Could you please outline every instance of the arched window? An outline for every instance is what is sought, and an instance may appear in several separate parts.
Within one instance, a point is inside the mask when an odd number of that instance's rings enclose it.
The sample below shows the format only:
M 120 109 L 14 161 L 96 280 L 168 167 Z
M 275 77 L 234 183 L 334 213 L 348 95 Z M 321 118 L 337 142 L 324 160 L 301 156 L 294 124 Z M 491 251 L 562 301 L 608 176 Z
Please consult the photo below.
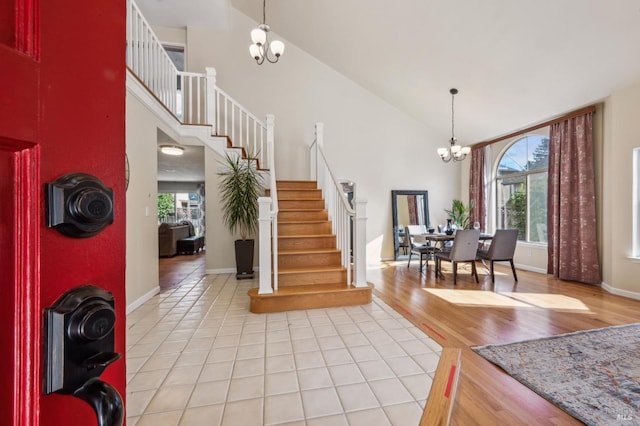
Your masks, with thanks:
M 533 134 L 518 139 L 507 148 L 498 163 L 496 174 L 496 210 L 497 214 L 496 225 L 497 229 L 510 228 L 519 228 L 519 240 L 538 243 L 547 243 L 547 205 L 549 138 L 543 135 Z

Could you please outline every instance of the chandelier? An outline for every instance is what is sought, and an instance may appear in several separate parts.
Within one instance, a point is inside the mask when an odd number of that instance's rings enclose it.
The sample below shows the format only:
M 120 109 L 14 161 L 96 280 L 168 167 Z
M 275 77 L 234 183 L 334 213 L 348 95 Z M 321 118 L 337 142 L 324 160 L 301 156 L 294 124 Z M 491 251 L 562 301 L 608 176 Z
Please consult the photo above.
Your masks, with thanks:
M 452 160 L 455 162 L 464 160 L 471 150 L 471 147 L 463 147 L 457 144 L 457 140 L 454 135 L 454 96 L 458 93 L 458 89 L 452 88 L 450 92 L 452 96 L 452 136 L 450 140 L 450 146 L 446 147 L 438 148 L 437 152 L 442 160 L 442 161 L 446 163 Z
M 266 60 L 271 63 L 276 63 L 281 55 L 283 54 L 285 46 L 283 41 L 275 40 L 268 44 L 267 35 L 271 28 L 266 24 L 266 0 L 263 0 L 263 18 L 262 23 L 255 29 L 251 31 L 251 37 L 253 44 L 250 45 L 249 50 L 251 55 L 256 61 L 259 66 Z

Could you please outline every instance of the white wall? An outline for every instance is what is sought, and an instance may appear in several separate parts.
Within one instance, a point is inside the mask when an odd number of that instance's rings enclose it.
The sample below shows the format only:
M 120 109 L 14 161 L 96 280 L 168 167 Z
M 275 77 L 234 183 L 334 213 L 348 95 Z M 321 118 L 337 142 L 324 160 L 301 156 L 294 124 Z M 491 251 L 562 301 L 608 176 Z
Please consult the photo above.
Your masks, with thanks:
M 443 209 L 450 205 L 451 199 L 460 197 L 460 165 L 442 164 L 436 153 L 436 148 L 449 142 L 447 135 L 440 135 L 315 59 L 286 40 L 286 51 L 279 63 L 257 66 L 248 53 L 249 33 L 258 24 L 233 8 L 230 32 L 219 32 L 198 28 L 188 28 L 187 33 L 188 70 L 202 73 L 207 65 L 216 67 L 218 85 L 260 118 L 270 112 L 276 116 L 276 165 L 279 179 L 308 179 L 308 147 L 314 139 L 314 122 L 325 122 L 325 152 L 337 178 L 356 182 L 356 198 L 366 198 L 369 203 L 367 207 L 367 235 L 369 263 L 377 263 L 380 258 L 393 258 L 393 250 L 390 194 L 392 189 L 429 190 L 431 223 L 442 223 L 445 216 Z M 208 194 L 212 194 L 212 188 L 207 185 Z
M 632 150 L 640 146 L 640 121 L 637 116 L 640 109 L 640 81 L 634 85 L 613 93 L 605 102 L 604 127 L 605 137 L 603 167 L 603 212 L 602 229 L 603 285 L 613 292 L 633 297 L 640 298 L 640 261 L 630 258 L 632 251 Z
M 145 298 L 159 291 L 157 201 L 157 118 L 127 90 L 126 101 L 126 150 L 130 166 L 130 180 L 126 195 L 127 208 L 126 223 L 126 295 L 128 307 L 135 307 Z
M 223 158 L 211 150 L 206 148 L 204 161 L 205 170 L 206 206 L 205 227 L 207 231 L 206 244 L 206 273 L 228 273 L 235 272 L 235 260 L 234 241 L 237 237 L 231 235 L 224 226 L 221 219 L 222 215 L 222 209 L 220 201 L 218 187 L 220 178 L 217 173 L 221 166 L 220 162 Z M 254 256 L 254 264 L 258 258 Z

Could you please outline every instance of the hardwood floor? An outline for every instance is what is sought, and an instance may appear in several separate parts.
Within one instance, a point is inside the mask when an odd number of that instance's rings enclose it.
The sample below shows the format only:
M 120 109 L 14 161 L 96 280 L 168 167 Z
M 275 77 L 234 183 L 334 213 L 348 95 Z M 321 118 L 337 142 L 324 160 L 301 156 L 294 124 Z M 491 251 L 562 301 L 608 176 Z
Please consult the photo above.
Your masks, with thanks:
M 453 287 L 450 265 L 444 264 L 445 280 L 435 280 L 432 261 L 426 273 L 419 273 L 417 261 L 407 268 L 406 261 L 385 263 L 379 270 L 368 270 L 368 281 L 375 285 L 374 293 L 427 333 L 445 348 L 458 348 L 461 352 L 461 367 L 451 420 L 452 425 L 578 425 L 582 424 L 524 386 L 471 350 L 473 346 L 510 342 L 608 326 L 640 322 L 640 301 L 615 296 L 595 286 L 556 280 L 541 274 L 518 270 L 519 283 L 514 284 L 509 265 L 496 264 L 496 283 L 492 286 L 489 274 L 478 262 L 480 284 L 476 284 L 471 277 L 469 268 L 460 267 L 457 286 Z M 170 286 L 179 285 L 180 278 L 195 279 L 204 272 L 204 254 L 193 256 L 180 256 L 160 260 L 160 282 Z
M 488 344 L 504 343 L 588 329 L 631 323 L 640 322 L 640 302 L 610 294 L 598 287 L 578 283 L 555 280 L 546 275 L 518 270 L 519 282 L 515 285 L 509 267 L 496 264 L 496 283 L 492 286 L 489 274 L 478 262 L 480 285 L 474 282 L 468 268 L 459 274 L 457 286 L 453 287 L 450 268 L 444 268 L 446 280 L 436 280 L 431 262 L 428 272 L 420 274 L 416 261 L 409 269 L 405 261 L 386 264 L 381 270 L 368 272 L 368 280 L 375 285 L 374 293 L 411 320 L 445 348 L 459 348 L 461 352 L 461 369 L 456 398 L 450 424 L 459 425 L 510 425 L 555 424 L 559 425 L 582 424 L 536 394 L 472 351 L 470 347 Z
M 200 279 L 205 273 L 205 251 L 203 250 L 193 255 L 177 255 L 169 258 L 163 257 L 159 258 L 159 284 L 161 291 L 173 288 L 178 286 L 186 279 Z

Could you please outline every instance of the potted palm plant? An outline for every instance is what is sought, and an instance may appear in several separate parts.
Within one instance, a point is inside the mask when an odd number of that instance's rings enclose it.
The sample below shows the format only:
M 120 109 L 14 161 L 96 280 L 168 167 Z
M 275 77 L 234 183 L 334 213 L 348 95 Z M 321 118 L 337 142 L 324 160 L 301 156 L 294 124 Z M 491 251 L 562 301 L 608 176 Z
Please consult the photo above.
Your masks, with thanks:
M 263 179 L 255 166 L 254 157 L 242 158 L 238 155 L 232 155 L 226 154 L 223 164 L 226 170 L 218 173 L 221 177 L 219 185 L 222 208 L 223 222 L 229 231 L 235 235 L 239 234 L 241 238 L 235 241 L 235 249 L 237 272 L 236 279 L 253 278 L 253 265 L 254 239 L 248 238 L 257 232 L 258 224 L 258 197 L 263 194 Z
M 469 229 L 470 214 L 474 207 L 474 202 L 472 199 L 467 207 L 461 200 L 455 199 L 452 202 L 452 206 L 450 210 L 445 209 L 445 211 L 448 215 L 453 223 L 459 229 Z

